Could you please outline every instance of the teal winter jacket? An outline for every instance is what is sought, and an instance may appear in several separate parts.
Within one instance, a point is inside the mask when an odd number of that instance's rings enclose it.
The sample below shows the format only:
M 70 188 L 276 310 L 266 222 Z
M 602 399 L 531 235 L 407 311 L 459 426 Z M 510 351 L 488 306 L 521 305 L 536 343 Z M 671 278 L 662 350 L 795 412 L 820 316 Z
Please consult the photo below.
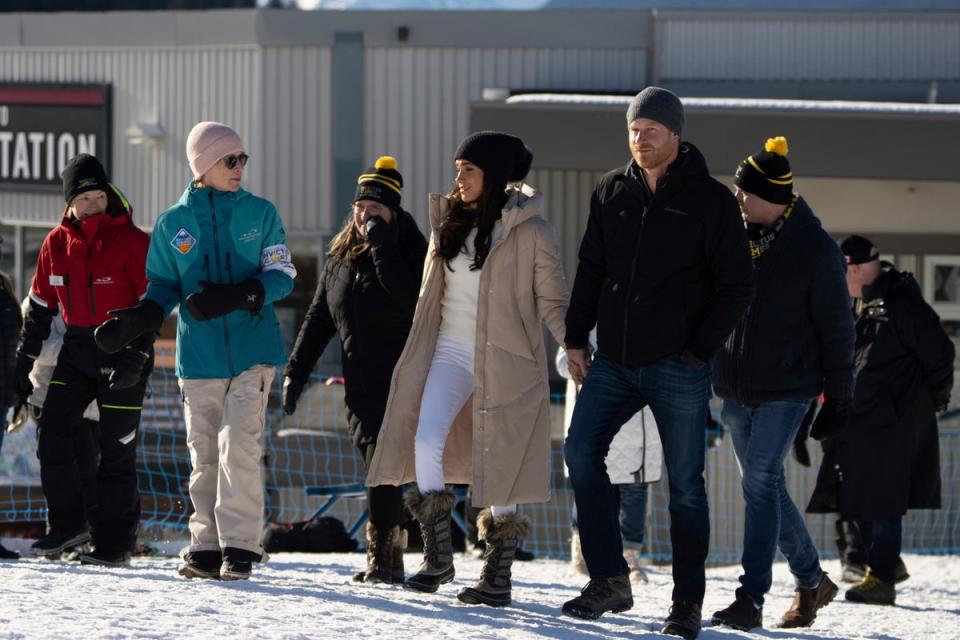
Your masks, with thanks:
M 272 303 L 291 293 L 296 272 L 286 242 L 282 222 L 273 204 L 242 189 L 233 193 L 198 187 L 191 183 L 176 204 L 160 216 L 153 231 L 147 259 L 148 286 L 146 296 L 163 307 L 166 315 L 180 303 L 176 347 L 176 375 L 181 378 L 233 378 L 255 364 L 282 365 L 287 356 Z M 264 303 L 259 312 L 236 311 L 204 323 L 191 316 L 183 303 L 190 294 L 201 290 L 201 281 L 238 284 L 255 277 L 260 281 L 265 291 Z

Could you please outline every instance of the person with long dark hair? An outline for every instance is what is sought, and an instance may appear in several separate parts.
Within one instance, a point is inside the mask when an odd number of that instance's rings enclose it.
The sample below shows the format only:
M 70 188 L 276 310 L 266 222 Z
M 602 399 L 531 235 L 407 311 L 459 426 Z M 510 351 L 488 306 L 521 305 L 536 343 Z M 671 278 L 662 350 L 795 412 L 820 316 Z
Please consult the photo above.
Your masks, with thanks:
M 339 334 L 343 352 L 342 363 L 349 428 L 355 444 L 366 464 L 372 459 L 390 387 L 390 377 L 409 333 L 428 244 L 412 216 L 401 208 L 402 177 L 392 156 L 382 156 L 360 176 L 350 215 L 341 231 L 332 239 L 323 273 L 284 373 L 283 403 L 286 414 L 292 416 L 314 366 L 331 339 Z M 402 583 L 404 579 L 403 555 L 407 540 L 401 487 L 382 485 L 368 488 L 367 567 L 355 576 L 355 581 L 369 583 Z
M 450 516 L 455 498 L 447 483 L 471 484 L 473 505 L 486 507 L 478 518 L 479 536 L 485 541 L 484 564 L 479 582 L 457 594 L 462 603 L 507 606 L 511 601 L 511 567 L 519 538 L 526 537 L 530 523 L 515 510 L 518 503 L 544 502 L 550 498 L 550 423 L 547 360 L 541 323 L 545 322 L 556 339 L 562 340 L 568 293 L 552 226 L 542 217 L 543 196 L 522 181 L 532 164 L 532 153 L 518 137 L 484 130 L 465 138 L 455 155 L 456 180 L 449 195 L 431 194 L 429 201 L 431 234 L 423 281 L 410 335 L 393 374 L 385 415 L 366 483 L 400 485 L 415 479 L 418 485 L 406 494 L 407 506 L 419 522 L 424 542 L 424 558 L 416 574 L 405 582 L 410 588 L 431 593 L 454 578 Z

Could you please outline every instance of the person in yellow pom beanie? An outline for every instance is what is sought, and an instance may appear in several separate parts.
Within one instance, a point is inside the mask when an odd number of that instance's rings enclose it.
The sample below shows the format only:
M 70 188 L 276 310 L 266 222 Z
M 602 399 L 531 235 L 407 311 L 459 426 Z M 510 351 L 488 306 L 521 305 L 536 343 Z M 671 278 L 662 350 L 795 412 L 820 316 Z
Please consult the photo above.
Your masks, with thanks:
M 794 192 L 786 138 L 769 138 L 761 151 L 746 158 L 735 172 L 735 193 L 745 224 L 754 264 L 755 287 L 748 310 L 714 358 L 712 376 L 714 391 L 723 401 L 721 421 L 728 428 L 741 471 L 745 507 L 743 573 L 732 605 L 713 614 L 713 623 L 744 630 L 762 626 L 763 598 L 772 586 L 772 564 L 778 547 L 787 559 L 796 584 L 793 604 L 780 620 L 781 628 L 807 627 L 814 622 L 818 611 L 836 596 L 838 588 L 822 570 L 817 551 L 798 509 L 786 491 L 783 463 L 812 399 L 823 393 L 826 400 L 812 428 L 829 423 L 842 428 L 852 397 L 854 329 L 845 276 L 846 260 L 803 198 Z
M 347 415 L 353 440 L 366 464 L 372 459 L 386 404 L 392 372 L 409 334 L 428 244 L 412 216 L 401 208 L 403 180 L 395 157 L 382 156 L 359 176 L 354 202 L 344 227 L 330 244 L 326 265 L 284 373 L 283 402 L 285 413 L 292 416 L 310 379 L 311 371 L 330 340 L 339 335 L 343 349 L 343 372 Z M 355 581 L 369 583 L 404 583 L 403 553 L 407 545 L 401 487 L 387 485 L 368 488 L 367 567 L 354 576 Z

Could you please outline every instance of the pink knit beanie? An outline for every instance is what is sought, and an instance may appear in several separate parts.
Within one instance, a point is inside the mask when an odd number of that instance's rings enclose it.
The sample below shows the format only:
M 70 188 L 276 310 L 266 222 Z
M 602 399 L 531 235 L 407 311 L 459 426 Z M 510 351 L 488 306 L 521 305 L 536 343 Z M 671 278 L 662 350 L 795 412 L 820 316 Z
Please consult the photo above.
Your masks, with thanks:
M 211 121 L 199 122 L 194 126 L 188 136 L 186 144 L 186 154 L 195 179 L 199 179 L 219 160 L 234 151 L 246 151 L 239 135 L 230 127 L 221 123 Z

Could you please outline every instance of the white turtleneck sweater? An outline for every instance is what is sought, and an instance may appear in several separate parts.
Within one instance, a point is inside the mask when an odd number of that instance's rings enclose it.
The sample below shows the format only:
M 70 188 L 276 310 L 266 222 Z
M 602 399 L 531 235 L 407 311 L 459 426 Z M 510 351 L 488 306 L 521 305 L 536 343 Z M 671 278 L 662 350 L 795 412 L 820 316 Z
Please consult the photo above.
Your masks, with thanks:
M 442 302 L 440 335 L 474 346 L 476 338 L 476 328 L 480 270 L 471 270 L 475 254 L 474 244 L 478 229 L 474 227 L 469 234 L 461 251 L 451 262 L 452 271 L 444 266 L 445 287 Z M 501 222 L 497 220 L 491 235 L 491 246 L 500 235 L 502 227 Z

